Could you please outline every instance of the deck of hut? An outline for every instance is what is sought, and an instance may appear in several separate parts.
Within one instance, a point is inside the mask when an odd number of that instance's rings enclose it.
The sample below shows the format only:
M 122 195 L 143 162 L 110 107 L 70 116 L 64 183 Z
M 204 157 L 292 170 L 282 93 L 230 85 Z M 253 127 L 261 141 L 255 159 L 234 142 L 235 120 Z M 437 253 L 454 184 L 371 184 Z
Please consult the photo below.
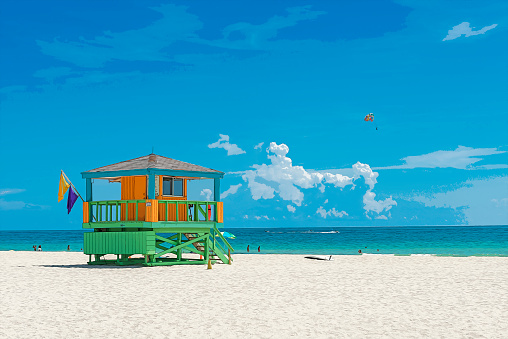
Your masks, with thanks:
M 141 264 L 150 266 L 161 265 L 192 264 L 203 264 L 219 262 L 231 264 L 231 253 L 233 249 L 220 232 L 219 227 L 223 222 L 223 206 L 220 200 L 220 179 L 224 177 L 222 172 L 153 154 L 98 168 L 81 173 L 86 182 L 86 200 L 83 206 L 83 229 L 94 229 L 84 234 L 84 253 L 89 255 L 89 264 L 107 264 L 126 265 Z M 214 179 L 214 201 L 187 201 L 187 186 L 188 180 Z M 121 183 L 121 200 L 94 201 L 92 193 L 93 180 L 102 179 Z M 198 260 L 196 255 L 186 258 L 184 254 L 189 252 L 201 255 Z M 116 255 L 116 259 L 104 259 L 107 254 Z

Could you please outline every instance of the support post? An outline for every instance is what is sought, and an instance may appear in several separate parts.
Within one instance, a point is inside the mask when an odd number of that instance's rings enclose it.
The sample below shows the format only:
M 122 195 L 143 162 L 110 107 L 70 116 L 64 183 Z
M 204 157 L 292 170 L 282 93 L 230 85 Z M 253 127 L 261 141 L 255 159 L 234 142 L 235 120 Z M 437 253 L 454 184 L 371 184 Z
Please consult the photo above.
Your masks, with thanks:
M 219 202 L 220 200 L 220 179 L 216 178 L 214 180 L 214 200 L 215 202 Z M 218 216 L 218 209 L 217 205 L 215 205 L 214 220 L 216 223 Z
M 209 258 L 209 237 L 205 239 L 204 244 L 204 261 L 207 262 L 208 262 Z
M 91 178 L 87 178 L 86 181 L 86 201 L 89 202 L 93 200 L 92 197 L 92 180 Z
M 148 177 L 147 197 L 147 199 L 156 199 L 155 194 L 155 174 L 149 174 Z
M 177 233 L 177 246 L 182 244 L 182 233 Z M 181 261 L 182 255 L 182 250 L 181 248 L 177 250 L 177 261 Z

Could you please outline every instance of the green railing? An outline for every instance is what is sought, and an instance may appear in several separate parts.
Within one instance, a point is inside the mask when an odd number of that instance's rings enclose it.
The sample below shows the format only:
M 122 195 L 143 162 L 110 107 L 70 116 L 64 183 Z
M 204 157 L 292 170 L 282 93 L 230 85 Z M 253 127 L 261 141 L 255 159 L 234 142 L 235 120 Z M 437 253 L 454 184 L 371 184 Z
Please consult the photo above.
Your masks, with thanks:
M 177 200 L 158 200 L 159 210 L 160 212 L 161 205 L 164 206 L 164 213 L 161 219 L 159 212 L 159 221 L 207 221 L 217 222 L 217 202 L 211 201 L 199 201 Z M 174 210 L 169 208 L 174 206 Z M 185 206 L 185 209 L 180 207 Z M 182 214 L 184 212 L 184 217 Z
M 218 212 L 222 213 L 222 206 L 218 207 L 218 203 L 213 201 L 164 200 L 108 200 L 106 201 L 94 201 L 88 203 L 89 213 L 89 222 L 109 222 L 132 221 L 156 221 L 195 222 L 199 221 L 214 222 L 218 222 Z M 151 220 L 147 219 L 148 214 L 152 215 Z M 149 212 L 148 206 L 151 208 Z
M 225 248 L 221 246 L 219 242 L 216 241 L 216 237 L 217 237 L 222 241 L 226 248 L 233 252 L 234 250 L 233 248 L 222 234 L 218 228 L 214 225 L 213 230 L 212 228 L 213 238 L 213 246 L 216 247 L 220 248 L 223 252 L 223 253 L 227 253 L 227 251 Z
M 144 217 L 140 220 L 139 214 L 140 208 L 140 204 L 145 205 L 147 201 L 143 200 L 115 200 L 111 201 L 97 201 L 89 202 L 89 208 L 90 222 L 99 222 L 122 221 L 130 220 L 133 221 L 145 221 Z M 132 216 L 133 217 L 129 218 L 129 211 Z

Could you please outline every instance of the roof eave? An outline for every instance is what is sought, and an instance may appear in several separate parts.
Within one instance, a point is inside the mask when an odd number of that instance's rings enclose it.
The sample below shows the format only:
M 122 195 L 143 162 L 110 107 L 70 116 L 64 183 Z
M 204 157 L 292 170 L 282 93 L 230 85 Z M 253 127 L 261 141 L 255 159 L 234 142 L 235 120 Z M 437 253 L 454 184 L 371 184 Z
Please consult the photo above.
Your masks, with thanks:
M 115 171 L 83 172 L 81 174 L 83 179 L 92 178 L 117 177 L 120 176 L 131 176 L 148 175 L 152 174 L 156 175 L 179 176 L 184 177 L 199 178 L 221 179 L 225 176 L 223 172 L 207 172 L 197 171 L 175 170 L 165 169 L 149 168 L 144 169 L 123 170 Z

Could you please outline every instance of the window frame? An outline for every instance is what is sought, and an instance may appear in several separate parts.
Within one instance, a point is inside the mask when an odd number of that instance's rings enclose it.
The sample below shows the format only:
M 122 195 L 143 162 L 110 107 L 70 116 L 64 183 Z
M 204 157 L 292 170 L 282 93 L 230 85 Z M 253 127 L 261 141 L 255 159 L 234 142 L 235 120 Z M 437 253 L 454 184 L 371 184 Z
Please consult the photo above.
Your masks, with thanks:
M 186 179 L 174 177 L 164 177 L 163 175 L 162 182 L 162 196 L 165 197 L 185 197 L 185 185 L 184 180 Z M 174 186 L 175 180 L 179 180 L 182 181 L 182 195 L 175 195 L 175 188 Z M 164 191 L 164 182 L 170 180 L 171 184 L 171 190 L 172 194 L 165 194 Z

